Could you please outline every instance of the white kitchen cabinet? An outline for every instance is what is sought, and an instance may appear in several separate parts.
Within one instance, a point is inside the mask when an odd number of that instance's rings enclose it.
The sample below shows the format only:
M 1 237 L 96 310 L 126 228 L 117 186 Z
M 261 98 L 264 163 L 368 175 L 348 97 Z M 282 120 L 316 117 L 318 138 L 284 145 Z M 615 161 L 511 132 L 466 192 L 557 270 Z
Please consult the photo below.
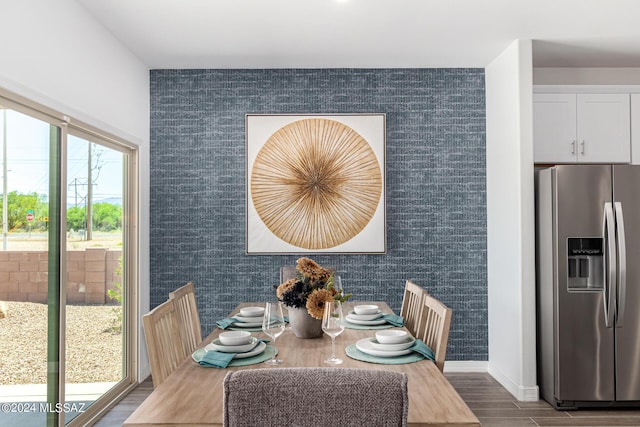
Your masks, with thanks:
M 577 161 L 576 150 L 576 127 L 577 117 L 576 94 L 533 94 L 533 129 L 534 163 L 569 163 Z
M 631 163 L 631 145 L 630 98 L 629 94 L 604 94 L 536 93 L 533 97 L 533 117 L 534 159 L 535 163 Z

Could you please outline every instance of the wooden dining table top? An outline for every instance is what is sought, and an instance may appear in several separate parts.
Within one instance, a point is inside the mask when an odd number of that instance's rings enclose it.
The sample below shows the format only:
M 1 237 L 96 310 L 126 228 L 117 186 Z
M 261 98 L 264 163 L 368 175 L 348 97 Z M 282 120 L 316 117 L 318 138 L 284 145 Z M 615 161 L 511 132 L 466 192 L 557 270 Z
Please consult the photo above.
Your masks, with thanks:
M 223 369 L 202 367 L 189 356 L 163 383 L 159 385 L 125 422 L 123 426 L 221 426 L 223 422 L 223 379 L 229 371 L 269 368 L 264 363 Z M 433 362 L 425 359 L 417 362 L 397 365 L 369 363 L 352 359 L 345 352 L 345 348 L 362 338 L 374 337 L 376 330 L 346 329 L 336 339 L 336 355 L 344 361 L 339 367 L 403 372 L 407 374 L 409 403 L 408 426 L 480 426 L 479 421 Z M 314 339 L 298 339 L 291 331 L 287 331 L 270 344 L 278 348 L 278 358 L 284 361 L 281 367 L 329 367 L 322 361 L 331 354 L 331 339 L 327 336 Z M 217 327 L 202 343 L 201 348 L 212 341 L 223 331 Z M 378 305 L 383 313 L 393 313 L 385 302 L 365 302 Z M 242 303 L 231 312 L 232 317 L 242 307 L 265 304 L 253 303 Z M 357 303 L 347 302 L 344 306 L 345 315 Z M 255 337 L 269 339 L 263 332 L 252 332 Z

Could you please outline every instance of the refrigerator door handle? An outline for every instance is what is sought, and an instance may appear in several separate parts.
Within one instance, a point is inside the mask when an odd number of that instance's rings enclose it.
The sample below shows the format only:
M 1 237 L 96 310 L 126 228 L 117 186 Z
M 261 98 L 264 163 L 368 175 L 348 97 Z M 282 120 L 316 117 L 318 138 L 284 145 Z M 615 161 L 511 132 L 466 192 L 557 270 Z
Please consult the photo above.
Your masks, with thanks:
M 615 211 L 616 233 L 616 239 L 618 246 L 618 299 L 616 311 L 616 327 L 622 327 L 625 310 L 626 296 L 626 275 L 627 271 L 626 264 L 626 243 L 625 239 L 623 211 L 621 202 L 615 202 L 614 205 Z
M 604 205 L 603 228 L 603 234 L 605 241 L 604 256 L 605 254 L 605 287 L 603 291 L 603 297 L 605 320 L 605 326 L 609 328 L 613 327 L 614 319 L 614 311 L 612 304 L 615 299 L 615 295 L 617 272 L 617 266 L 615 240 L 615 220 L 612 203 L 606 202 Z

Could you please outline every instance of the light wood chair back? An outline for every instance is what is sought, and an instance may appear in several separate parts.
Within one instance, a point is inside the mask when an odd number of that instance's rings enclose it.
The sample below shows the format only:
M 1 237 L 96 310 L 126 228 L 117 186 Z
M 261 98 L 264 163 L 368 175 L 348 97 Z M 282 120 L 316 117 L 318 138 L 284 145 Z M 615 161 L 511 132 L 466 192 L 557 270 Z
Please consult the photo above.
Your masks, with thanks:
M 440 371 L 443 371 L 448 342 L 452 314 L 452 310 L 431 295 L 425 294 L 420 311 L 420 317 L 417 337 L 419 338 L 432 349 L 435 355 L 435 362 Z
M 197 307 L 194 284 L 189 282 L 169 294 L 169 299 L 174 300 L 175 308 L 177 314 L 180 337 L 186 352 L 190 355 L 199 346 L 202 341 L 201 324 Z
M 148 351 L 152 377 L 154 388 L 161 384 L 176 368 L 187 356 L 180 338 L 178 323 L 179 323 L 173 300 L 169 300 L 156 307 L 148 313 L 142 316 L 146 342 Z
M 418 325 L 423 298 L 427 293 L 424 289 L 411 281 L 407 279 L 405 286 L 403 300 L 400 315 L 404 318 L 405 326 L 412 335 L 416 336 L 418 332 Z

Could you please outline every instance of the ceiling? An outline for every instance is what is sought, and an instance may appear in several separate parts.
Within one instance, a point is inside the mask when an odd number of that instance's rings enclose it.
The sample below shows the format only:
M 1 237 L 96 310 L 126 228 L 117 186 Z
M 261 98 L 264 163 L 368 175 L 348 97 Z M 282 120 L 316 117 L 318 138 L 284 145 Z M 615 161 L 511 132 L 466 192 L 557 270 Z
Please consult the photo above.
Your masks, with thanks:
M 534 39 L 534 67 L 640 67 L 640 1 L 634 0 L 77 0 L 99 22 L 150 68 L 324 68 L 485 67 L 515 39 Z

